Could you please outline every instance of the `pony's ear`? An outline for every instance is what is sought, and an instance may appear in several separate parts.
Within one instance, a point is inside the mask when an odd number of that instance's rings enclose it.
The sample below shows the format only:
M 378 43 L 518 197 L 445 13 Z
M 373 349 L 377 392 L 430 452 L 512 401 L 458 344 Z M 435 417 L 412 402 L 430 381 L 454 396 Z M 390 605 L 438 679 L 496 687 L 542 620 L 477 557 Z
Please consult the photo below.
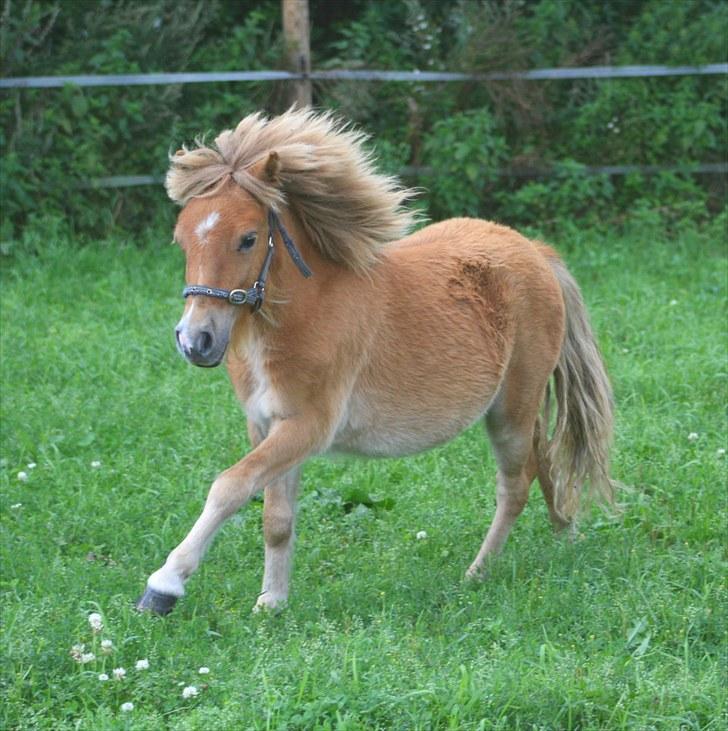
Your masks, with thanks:
M 249 168 L 249 173 L 263 182 L 270 184 L 277 185 L 280 181 L 280 177 L 281 163 L 279 155 L 276 151 L 271 151 L 266 158 L 263 158 Z

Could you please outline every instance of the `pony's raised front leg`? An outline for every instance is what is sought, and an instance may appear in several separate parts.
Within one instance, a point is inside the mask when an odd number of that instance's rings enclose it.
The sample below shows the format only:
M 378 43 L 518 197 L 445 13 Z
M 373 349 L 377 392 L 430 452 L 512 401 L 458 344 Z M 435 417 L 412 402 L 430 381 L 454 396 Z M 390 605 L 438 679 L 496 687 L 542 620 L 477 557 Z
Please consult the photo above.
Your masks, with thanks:
M 169 555 L 164 565 L 149 577 L 146 591 L 137 604 L 137 608 L 164 614 L 169 612 L 178 598 L 184 594 L 184 583 L 197 568 L 209 544 L 222 523 L 265 486 L 278 479 L 305 460 L 319 445 L 321 431 L 316 423 L 300 418 L 280 420 L 271 429 L 268 435 L 242 460 L 221 474 L 214 482 L 209 493 L 202 513 L 187 536 Z
M 300 470 L 296 468 L 288 473 L 281 479 L 267 486 L 264 493 L 264 512 L 263 516 L 265 547 L 265 566 L 261 593 L 257 600 L 254 611 L 265 609 L 275 610 L 283 607 L 287 601 L 289 580 L 295 539 L 295 507 L 298 488 Z

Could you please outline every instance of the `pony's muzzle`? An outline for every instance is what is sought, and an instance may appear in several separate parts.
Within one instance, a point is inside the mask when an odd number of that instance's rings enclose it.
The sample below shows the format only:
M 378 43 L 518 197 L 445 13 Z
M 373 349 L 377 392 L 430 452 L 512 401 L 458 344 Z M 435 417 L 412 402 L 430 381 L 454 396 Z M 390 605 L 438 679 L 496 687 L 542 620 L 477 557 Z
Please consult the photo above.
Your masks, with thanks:
M 227 343 L 220 343 L 213 330 L 203 329 L 190 332 L 183 325 L 178 325 L 175 329 L 177 347 L 182 356 L 189 362 L 199 367 L 215 367 L 221 363 Z

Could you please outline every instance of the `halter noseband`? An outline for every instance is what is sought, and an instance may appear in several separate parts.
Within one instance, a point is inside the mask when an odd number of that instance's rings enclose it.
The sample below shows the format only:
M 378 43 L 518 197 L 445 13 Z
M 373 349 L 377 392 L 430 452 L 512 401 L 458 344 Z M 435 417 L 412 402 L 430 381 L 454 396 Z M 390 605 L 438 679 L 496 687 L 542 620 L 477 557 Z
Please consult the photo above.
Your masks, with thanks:
M 225 300 L 234 305 L 250 304 L 255 313 L 261 308 L 264 299 L 266 282 L 275 248 L 274 239 L 276 229 L 280 234 L 281 238 L 292 260 L 303 276 L 307 278 L 313 274 L 304 261 L 290 236 L 275 212 L 271 209 L 268 213 L 268 243 L 266 255 L 259 275 L 251 288 L 230 290 L 200 285 L 191 285 L 185 287 L 182 294 L 184 298 L 191 296 L 206 296 Z

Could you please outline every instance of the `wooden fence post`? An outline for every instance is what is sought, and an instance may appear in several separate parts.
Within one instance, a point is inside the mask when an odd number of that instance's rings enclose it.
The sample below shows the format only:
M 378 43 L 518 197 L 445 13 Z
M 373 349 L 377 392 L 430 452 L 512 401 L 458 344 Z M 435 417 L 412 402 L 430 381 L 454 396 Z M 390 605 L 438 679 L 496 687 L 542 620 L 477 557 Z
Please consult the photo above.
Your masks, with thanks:
M 310 45 L 309 22 L 309 9 L 308 0 L 282 0 L 283 27 L 289 70 L 296 72 L 310 73 Z M 300 108 L 311 106 L 312 102 L 312 91 L 310 77 L 300 80 L 292 81 L 290 85 L 289 102 Z

